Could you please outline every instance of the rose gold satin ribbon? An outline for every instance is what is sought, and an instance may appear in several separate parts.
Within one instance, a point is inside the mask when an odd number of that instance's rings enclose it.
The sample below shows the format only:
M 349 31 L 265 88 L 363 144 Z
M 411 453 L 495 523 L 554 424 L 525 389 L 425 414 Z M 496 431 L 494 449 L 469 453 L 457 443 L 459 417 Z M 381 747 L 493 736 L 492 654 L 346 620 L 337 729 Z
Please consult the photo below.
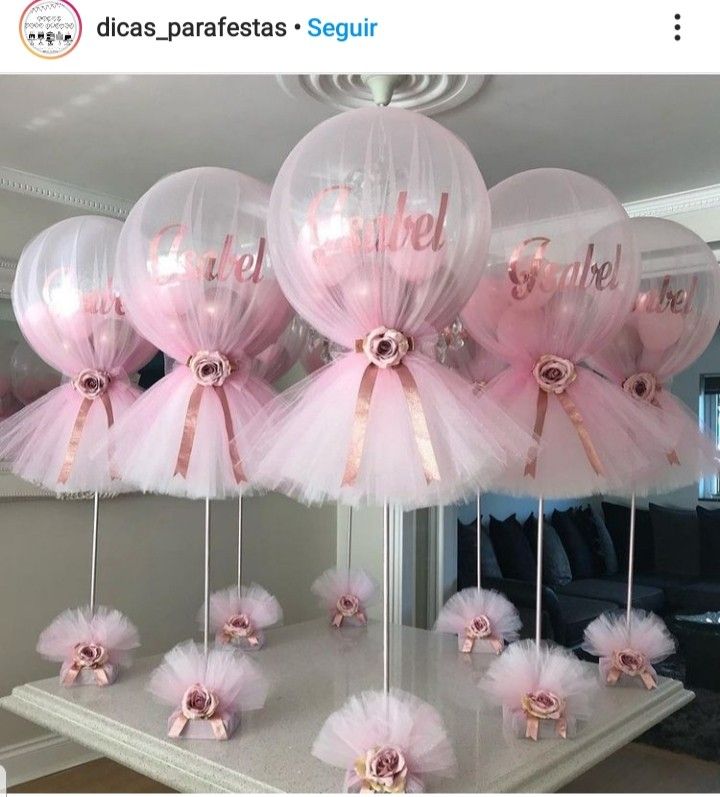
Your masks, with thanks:
M 62 680 L 63 685 L 68 686 L 72 685 L 77 679 L 80 673 L 84 669 L 90 669 L 94 673 L 96 681 L 99 686 L 109 686 L 109 677 L 104 667 L 87 667 L 74 662 L 66 672 Z
M 259 647 L 259 640 L 254 630 L 251 632 L 243 634 L 233 633 L 226 631 L 222 631 L 219 636 L 221 643 L 230 644 L 235 638 L 242 638 L 247 640 L 252 647 Z
M 490 643 L 494 651 L 498 656 L 504 649 L 504 641 L 493 634 L 483 637 L 476 636 L 466 631 L 465 637 L 462 645 L 461 652 L 466 653 L 471 653 L 476 642 L 483 640 Z
M 440 480 L 439 470 L 416 381 L 407 367 L 401 363 L 391 369 L 398 376 L 406 398 L 416 443 L 422 462 L 425 478 L 428 483 Z M 360 469 L 366 436 L 371 400 L 379 368 L 369 362 L 362 376 L 355 408 L 351 441 L 342 482 L 342 486 L 350 486 L 356 482 Z
M 668 464 L 680 466 L 680 461 L 677 453 L 675 449 L 673 449 L 666 453 L 666 457 Z M 658 398 L 653 398 L 650 403 L 657 408 L 662 409 L 661 405 L 657 399 Z M 657 392 L 660 392 L 661 386 L 656 387 Z
M 567 392 L 562 392 L 555 394 L 565 412 L 574 426 L 585 451 L 588 460 L 596 475 L 603 476 L 604 472 L 601 461 L 588 432 L 581 414 Z M 535 439 L 539 442 L 542 436 L 548 407 L 549 393 L 538 387 L 538 392 L 535 422 L 533 432 Z M 524 471 L 524 475 L 535 478 L 537 465 L 538 447 L 534 445 L 529 451 Z
M 66 452 L 65 457 L 58 479 L 58 483 L 65 484 L 69 479 L 87 419 L 95 399 L 85 397 L 82 401 L 75 420 Z M 103 393 L 99 397 L 102 402 L 106 412 L 108 428 L 112 427 L 114 419 L 111 401 L 108 393 Z M 117 479 L 119 475 L 115 472 L 112 460 L 112 446 L 108 451 L 110 462 L 110 474 L 112 479 Z
M 647 690 L 651 690 L 657 687 L 657 682 L 652 673 L 646 668 L 633 675 L 625 673 L 631 677 L 639 676 Z M 606 682 L 610 685 L 615 685 L 623 673 L 622 669 L 615 667 L 611 667 L 606 678 Z
M 367 623 L 367 618 L 365 614 L 362 610 L 358 610 L 351 615 L 346 615 L 339 611 L 335 613 L 331 625 L 336 628 L 340 628 L 344 619 L 348 617 L 354 617 L 364 625 Z
M 209 722 L 216 740 L 228 740 L 227 727 L 223 719 L 219 718 L 210 718 L 198 721 Z M 180 712 L 173 721 L 168 731 L 168 736 L 172 738 L 179 738 L 188 724 L 191 720 Z
M 526 724 L 525 737 L 534 741 L 538 740 L 541 718 L 532 715 L 525 712 L 526 718 Z M 555 724 L 556 734 L 563 739 L 567 739 L 567 720 L 564 714 L 560 712 L 556 712 L 550 715 L 541 719 L 555 720 Z
M 216 392 L 222 408 L 229 453 L 236 483 L 247 481 L 235 441 L 235 436 L 231 414 L 226 393 L 223 386 L 204 386 L 199 384 L 194 387 L 189 399 L 174 474 L 186 479 L 194 442 L 200 405 L 205 390 L 211 388 Z

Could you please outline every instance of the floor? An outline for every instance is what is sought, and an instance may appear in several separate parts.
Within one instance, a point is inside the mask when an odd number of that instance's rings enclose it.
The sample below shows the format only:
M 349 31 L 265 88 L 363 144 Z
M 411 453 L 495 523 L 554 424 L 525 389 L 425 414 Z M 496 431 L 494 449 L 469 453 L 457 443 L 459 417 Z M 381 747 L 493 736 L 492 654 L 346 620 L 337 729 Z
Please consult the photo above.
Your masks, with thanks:
M 704 793 L 720 791 L 720 765 L 639 744 L 630 744 L 613 755 L 561 790 L 567 793 L 650 793 L 654 792 L 675 793 L 679 792 Z M 25 783 L 8 791 L 12 793 L 33 792 L 38 793 L 168 793 L 170 789 L 114 762 L 104 758 L 56 774 Z

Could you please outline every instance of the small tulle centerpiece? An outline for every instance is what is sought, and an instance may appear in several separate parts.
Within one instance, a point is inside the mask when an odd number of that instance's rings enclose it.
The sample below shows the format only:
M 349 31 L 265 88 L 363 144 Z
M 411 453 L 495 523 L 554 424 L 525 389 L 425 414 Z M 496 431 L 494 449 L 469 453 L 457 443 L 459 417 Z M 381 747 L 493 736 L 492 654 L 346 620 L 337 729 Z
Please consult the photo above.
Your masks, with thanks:
M 318 577 L 311 587 L 312 592 L 319 597 L 322 608 L 327 611 L 332 626 L 339 629 L 344 626 L 363 626 L 367 624 L 367 608 L 375 602 L 377 597 L 377 586 L 364 569 L 330 568 Z
M 202 648 L 191 640 L 178 645 L 165 655 L 162 663 L 152 674 L 148 688 L 158 700 L 172 707 L 173 711 L 168 720 L 168 734 L 171 738 L 206 739 L 225 741 L 231 737 L 240 723 L 240 712 L 259 709 L 264 705 L 268 690 L 267 682 L 257 667 L 245 657 L 239 659 L 231 649 L 215 649 L 204 653 Z
M 340 709 L 327 719 L 314 743 L 312 750 L 313 755 L 328 764 L 345 771 L 344 791 L 352 793 L 364 792 L 385 793 L 425 792 L 427 777 L 453 777 L 456 771 L 456 759 L 441 718 L 433 707 L 410 694 L 393 689 L 389 694 L 371 691 L 354 696 Z
M 535 740 L 555 737 L 566 738 L 574 733 L 578 722 L 588 720 L 591 715 L 593 698 L 597 685 L 588 668 L 569 651 L 542 643 L 538 651 L 535 642 L 524 640 L 511 644 L 502 656 L 492 662 L 481 686 L 492 703 L 502 708 L 504 729 L 507 735 Z
M 215 636 L 216 644 L 236 647 L 246 651 L 259 650 L 265 643 L 265 628 L 282 623 L 283 613 L 278 600 L 264 588 L 256 584 L 248 586 L 232 587 L 213 593 L 210 597 L 210 630 Z M 198 622 L 204 623 L 204 605 L 198 613 Z
M 41 634 L 37 644 L 37 650 L 44 658 L 61 663 L 60 679 L 63 686 L 85 685 L 110 686 L 117 678 L 121 667 L 130 665 L 132 650 L 140 645 L 138 632 L 135 626 L 118 610 L 100 606 L 94 611 L 88 606 L 63 611 Z
M 442 608 L 433 628 L 435 632 L 456 634 L 458 641 L 458 649 L 463 653 L 484 652 L 491 652 L 499 655 L 504 649 L 506 643 L 517 640 L 522 625 L 518 612 L 514 606 L 505 596 L 494 590 L 474 588 L 467 588 L 453 595 Z
M 662 619 L 651 613 L 636 609 L 631 612 L 629 624 L 624 615 L 602 614 L 586 627 L 582 649 L 599 658 L 599 670 L 602 682 L 607 685 L 641 683 L 648 690 L 657 688 L 657 674 L 653 666 L 675 652 L 675 642 Z

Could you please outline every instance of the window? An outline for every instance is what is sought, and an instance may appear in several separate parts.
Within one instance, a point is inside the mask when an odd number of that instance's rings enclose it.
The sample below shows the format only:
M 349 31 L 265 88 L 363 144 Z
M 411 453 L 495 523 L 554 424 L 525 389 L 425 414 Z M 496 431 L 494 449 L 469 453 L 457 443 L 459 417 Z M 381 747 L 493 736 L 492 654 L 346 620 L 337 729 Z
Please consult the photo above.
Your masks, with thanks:
M 704 428 L 715 443 L 716 447 L 720 446 L 720 375 L 700 375 L 699 419 L 701 428 Z M 720 500 L 720 471 L 711 476 L 700 481 L 700 498 L 707 500 Z

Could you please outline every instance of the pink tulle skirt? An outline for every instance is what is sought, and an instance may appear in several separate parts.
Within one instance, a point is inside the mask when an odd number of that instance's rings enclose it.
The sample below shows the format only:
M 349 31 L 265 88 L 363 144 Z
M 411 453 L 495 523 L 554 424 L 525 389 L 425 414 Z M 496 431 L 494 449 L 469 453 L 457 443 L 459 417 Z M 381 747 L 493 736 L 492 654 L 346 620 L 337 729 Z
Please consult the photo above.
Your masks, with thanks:
M 143 394 L 121 421 L 115 425 L 111 439 L 118 465 L 124 479 L 143 491 L 195 498 L 221 498 L 241 494 L 250 487 L 247 481 L 237 481 L 232 461 L 223 407 L 215 388 L 205 387 L 199 406 L 186 476 L 176 473 L 179 452 L 183 439 L 190 398 L 197 384 L 187 368 L 177 367 Z M 246 455 L 251 423 L 263 405 L 275 396 L 273 389 L 257 377 L 238 375 L 227 379 L 222 388 L 227 398 L 236 448 L 245 476 L 252 479 Z
M 663 438 L 666 442 L 664 456 L 654 459 L 654 466 L 649 473 L 641 474 L 629 487 L 637 493 L 643 494 L 664 492 L 696 483 L 702 478 L 714 475 L 720 467 L 719 453 L 713 441 L 700 430 L 697 416 L 692 413 L 683 402 L 667 390 L 662 390 L 656 397 L 661 416 L 660 422 Z
M 662 413 L 652 405 L 642 404 L 614 384 L 586 368 L 577 367 L 577 380 L 564 393 L 569 397 L 582 418 L 582 426 L 597 454 L 601 475 L 596 473 L 576 427 L 556 395 L 549 394 L 544 425 L 539 442 L 535 477 L 525 474 L 528 454 L 504 472 L 494 486 L 495 491 L 524 496 L 543 496 L 551 498 L 569 498 L 600 493 L 624 494 L 632 490 L 632 485 L 648 483 L 659 464 L 666 462 L 665 452 L 668 448 L 667 432 L 662 427 Z M 487 386 L 486 393 L 504 407 L 515 420 L 529 428 L 535 428 L 539 388 L 529 369 L 509 368 Z
M 456 502 L 490 485 L 508 464 L 524 455 L 532 439 L 518 428 L 492 399 L 474 392 L 471 383 L 417 351 L 402 361 L 414 378 L 441 479 L 428 482 L 413 425 L 408 399 L 395 370 L 379 368 L 369 408 L 362 455 L 354 483 L 342 486 L 354 433 L 357 429 L 356 401 L 368 360 L 360 353 L 341 357 L 288 390 L 269 406 L 255 440 L 252 453 L 254 478 L 265 488 L 278 490 L 306 503 L 340 500 L 349 505 L 377 505 L 387 501 L 409 508 Z
M 98 492 L 109 495 L 130 490 L 131 486 L 121 480 L 116 458 L 107 446 L 108 434 L 108 417 L 102 401 L 98 398 L 93 401 L 82 429 L 67 480 L 63 483 L 60 478 L 83 399 L 81 394 L 68 381 L 0 423 L 0 459 L 11 462 L 13 474 L 56 493 Z M 110 402 L 115 423 L 121 420 L 141 392 L 124 379 L 112 380 L 106 394 Z

